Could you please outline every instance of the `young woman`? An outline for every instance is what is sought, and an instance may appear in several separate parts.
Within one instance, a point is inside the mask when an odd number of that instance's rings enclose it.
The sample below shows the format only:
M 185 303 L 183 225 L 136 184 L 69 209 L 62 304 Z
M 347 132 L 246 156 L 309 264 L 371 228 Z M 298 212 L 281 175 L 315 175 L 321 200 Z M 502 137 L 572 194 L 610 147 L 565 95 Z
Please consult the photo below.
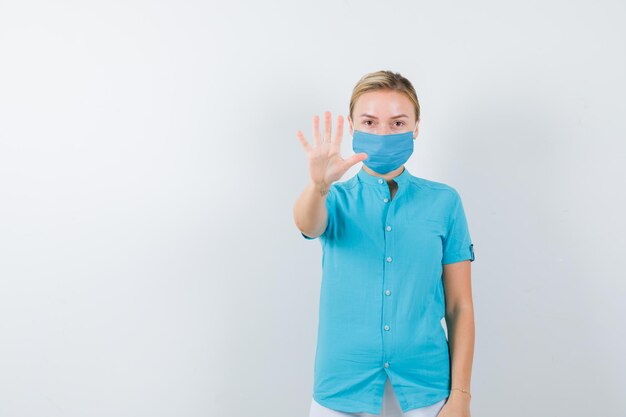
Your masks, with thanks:
M 313 147 L 299 130 L 297 135 L 307 155 L 310 181 L 294 205 L 294 222 L 305 239 L 319 238 L 323 249 L 319 318 L 314 387 L 309 417 L 401 416 L 408 417 L 470 417 L 470 377 L 473 357 L 474 325 L 470 278 L 474 252 L 460 194 L 452 186 L 411 175 L 404 164 L 412 154 L 420 119 L 420 107 L 413 85 L 398 73 L 379 71 L 363 76 L 353 90 L 348 118 L 355 154 L 344 160 L 339 153 L 343 132 L 343 117 L 337 117 L 337 128 L 331 140 L 331 115 L 326 111 L 324 137 L 320 137 L 319 116 L 313 118 Z M 363 165 L 357 174 L 345 181 L 339 181 L 350 167 L 362 161 Z M 445 318 L 448 338 L 441 322 Z

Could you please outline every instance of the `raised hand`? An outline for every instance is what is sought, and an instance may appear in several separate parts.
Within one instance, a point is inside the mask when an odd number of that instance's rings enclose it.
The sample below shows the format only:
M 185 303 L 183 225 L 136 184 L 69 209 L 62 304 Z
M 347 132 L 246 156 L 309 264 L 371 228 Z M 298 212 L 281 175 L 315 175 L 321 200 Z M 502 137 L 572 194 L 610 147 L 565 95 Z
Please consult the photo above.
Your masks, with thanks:
M 337 129 L 331 141 L 331 113 L 327 111 L 325 114 L 325 123 L 324 136 L 323 141 L 320 136 L 319 116 L 315 115 L 313 121 L 313 135 L 315 147 L 311 146 L 299 129 L 297 135 L 303 147 L 307 154 L 309 165 L 309 170 L 311 181 L 322 189 L 326 189 L 335 181 L 339 180 L 350 167 L 367 158 L 367 154 L 363 152 L 355 154 L 344 160 L 340 154 L 340 149 L 343 133 L 343 125 L 344 121 L 341 115 L 337 117 Z

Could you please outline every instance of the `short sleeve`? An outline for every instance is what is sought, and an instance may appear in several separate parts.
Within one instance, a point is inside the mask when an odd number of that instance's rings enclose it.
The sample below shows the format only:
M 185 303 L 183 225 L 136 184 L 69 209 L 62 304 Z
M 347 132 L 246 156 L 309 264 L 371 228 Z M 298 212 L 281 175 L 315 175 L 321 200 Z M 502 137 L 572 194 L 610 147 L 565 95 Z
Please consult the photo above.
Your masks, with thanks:
M 459 195 L 456 189 L 454 193 L 455 199 L 451 215 L 449 216 L 447 232 L 443 242 L 443 264 L 453 263 L 467 260 L 474 261 L 474 251 L 464 210 L 463 204 Z
M 335 205 L 335 185 L 331 184 L 329 191 L 326 197 L 325 203 L 327 211 L 327 220 L 325 229 L 323 233 L 319 237 L 325 239 L 329 235 L 334 223 L 335 211 L 334 209 Z M 301 232 L 301 234 L 305 239 L 312 240 L 316 239 L 318 237 L 310 237 Z

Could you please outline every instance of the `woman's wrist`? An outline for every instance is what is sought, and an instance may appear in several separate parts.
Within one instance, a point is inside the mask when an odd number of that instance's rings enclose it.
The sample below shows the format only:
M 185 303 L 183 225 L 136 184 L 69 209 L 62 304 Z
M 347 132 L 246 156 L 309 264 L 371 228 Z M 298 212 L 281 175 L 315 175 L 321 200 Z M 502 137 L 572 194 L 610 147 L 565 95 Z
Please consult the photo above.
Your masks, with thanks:
M 468 390 L 462 389 L 454 388 L 450 390 L 450 399 L 454 399 L 456 401 L 465 401 L 469 402 L 471 398 L 471 395 Z
M 329 186 L 323 180 L 319 183 L 316 183 L 312 181 L 311 182 L 312 186 L 316 193 L 322 197 L 326 196 L 328 194 L 329 190 Z

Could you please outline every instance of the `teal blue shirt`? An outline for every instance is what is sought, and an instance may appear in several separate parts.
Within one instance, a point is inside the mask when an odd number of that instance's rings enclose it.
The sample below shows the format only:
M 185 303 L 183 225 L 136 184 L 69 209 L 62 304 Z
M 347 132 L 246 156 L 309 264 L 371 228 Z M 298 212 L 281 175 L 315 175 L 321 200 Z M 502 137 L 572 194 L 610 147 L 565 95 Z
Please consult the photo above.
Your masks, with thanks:
M 441 322 L 445 314 L 445 302 L 442 277 L 443 265 L 466 260 L 474 261 L 474 252 L 462 203 L 458 193 L 452 186 L 412 176 L 405 166 L 403 172 L 394 178 L 398 188 L 392 200 L 389 186 L 385 180 L 369 174 L 363 169 L 346 181 L 332 183 L 326 199 L 328 218 L 326 228 L 319 240 L 322 246 L 322 270 L 317 343 L 314 370 L 314 399 L 323 406 L 339 411 L 377 414 L 381 412 L 385 383 L 388 375 L 403 412 L 433 404 L 449 396 L 451 385 L 449 345 Z

